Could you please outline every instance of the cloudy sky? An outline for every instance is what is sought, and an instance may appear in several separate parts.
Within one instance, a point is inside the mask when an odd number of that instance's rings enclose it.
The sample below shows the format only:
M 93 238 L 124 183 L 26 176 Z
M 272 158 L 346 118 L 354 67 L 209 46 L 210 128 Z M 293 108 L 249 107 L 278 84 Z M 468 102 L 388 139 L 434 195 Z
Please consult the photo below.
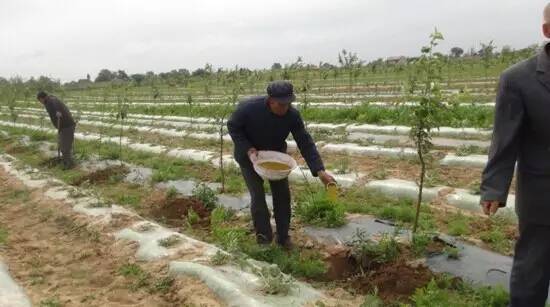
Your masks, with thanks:
M 542 10 L 547 1 L 537 0 L 325 0 L 280 0 L 274 1 L 252 0 L 51 0 L 0 0 L 0 76 L 8 77 L 18 75 L 24 77 L 45 75 L 67 81 L 85 77 L 88 72 L 94 77 L 101 68 L 123 69 L 130 73 L 151 71 L 160 72 L 178 68 L 197 69 L 207 62 L 216 67 L 232 67 L 236 65 L 253 68 L 269 67 L 273 62 L 289 63 L 301 55 L 306 62 L 315 63 L 322 61 L 335 63 L 338 52 L 343 48 L 354 51 L 364 60 L 400 55 L 415 55 L 428 38 L 429 33 L 437 26 L 446 38 L 440 50 L 446 53 L 452 46 L 459 46 L 466 50 L 493 39 L 498 48 L 507 45 L 517 48 L 544 41 L 540 30 Z

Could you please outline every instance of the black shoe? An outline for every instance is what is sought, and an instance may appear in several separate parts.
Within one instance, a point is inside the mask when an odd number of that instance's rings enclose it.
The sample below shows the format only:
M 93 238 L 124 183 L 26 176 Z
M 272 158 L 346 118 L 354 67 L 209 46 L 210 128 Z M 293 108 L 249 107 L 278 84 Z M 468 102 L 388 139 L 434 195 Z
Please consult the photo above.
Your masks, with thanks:
M 262 245 L 270 245 L 272 242 L 272 238 L 269 238 L 268 236 L 261 234 L 256 234 L 256 238 L 257 244 Z
M 63 164 L 63 170 L 67 170 L 71 169 L 75 167 L 75 163 L 71 160 L 72 161 L 64 161 Z
M 290 251 L 294 249 L 294 245 L 290 237 L 286 237 L 286 239 L 277 239 L 277 244 L 282 248 L 288 251 Z

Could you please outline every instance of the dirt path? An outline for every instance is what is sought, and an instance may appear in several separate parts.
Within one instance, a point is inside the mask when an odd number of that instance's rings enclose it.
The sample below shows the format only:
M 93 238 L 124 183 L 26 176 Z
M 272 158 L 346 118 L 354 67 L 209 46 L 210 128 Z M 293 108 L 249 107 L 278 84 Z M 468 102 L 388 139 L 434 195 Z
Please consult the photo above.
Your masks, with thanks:
M 153 263 L 139 263 L 134 259 L 135 245 L 114 241 L 112 236 L 95 231 L 82 216 L 74 213 L 68 205 L 45 198 L 41 191 L 29 191 L 18 181 L 8 175 L 0 167 L 0 242 L 5 241 L 0 251 L 1 255 L 15 281 L 24 288 L 33 305 L 53 307 L 62 306 L 222 306 L 213 293 L 200 281 L 190 278 L 173 279 L 167 275 L 166 263 L 161 261 Z

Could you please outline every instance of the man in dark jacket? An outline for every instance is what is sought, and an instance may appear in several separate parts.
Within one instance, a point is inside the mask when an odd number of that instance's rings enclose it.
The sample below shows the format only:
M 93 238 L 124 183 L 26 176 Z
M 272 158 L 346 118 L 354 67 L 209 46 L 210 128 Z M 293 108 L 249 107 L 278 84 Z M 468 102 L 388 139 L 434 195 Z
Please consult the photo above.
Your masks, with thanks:
M 284 81 L 276 81 L 269 84 L 267 91 L 268 95 L 250 98 L 241 102 L 228 121 L 227 125 L 234 144 L 234 156 L 239 165 L 243 176 L 251 196 L 251 211 L 258 244 L 268 244 L 273 240 L 273 236 L 270 222 L 270 214 L 266 204 L 263 180 L 253 169 L 252 163 L 256 161 L 258 150 L 270 150 L 286 153 L 287 148 L 286 139 L 291 132 L 312 174 L 319 177 L 325 185 L 334 182 L 334 178 L 325 172 L 324 165 L 316 147 L 310 135 L 306 130 L 299 111 L 292 107 L 290 103 L 295 100 L 292 83 Z M 287 248 L 291 248 L 291 242 L 288 234 L 291 216 L 290 193 L 288 179 L 276 181 L 269 181 L 273 197 L 273 208 L 277 233 L 277 243 Z
M 505 206 L 515 167 L 517 161 L 516 211 L 518 216 L 520 236 L 516 244 L 510 283 L 511 307 L 524 306 L 535 307 L 544 306 L 547 298 L 550 279 L 550 95 L 550 44 L 547 44 L 538 55 L 515 65 L 509 68 L 501 75 L 496 103 L 493 137 L 488 162 L 482 176 L 481 191 L 481 206 L 486 215 L 495 214 L 499 208 Z M 545 9 L 544 35 L 550 39 L 550 4 Z
M 45 107 L 53 124 L 58 130 L 58 145 L 63 157 L 63 165 L 64 169 L 70 169 L 75 165 L 72 157 L 72 148 L 74 140 L 74 134 L 76 125 L 70 112 L 66 105 L 55 96 L 49 95 L 45 92 L 42 91 L 37 94 L 37 98 Z

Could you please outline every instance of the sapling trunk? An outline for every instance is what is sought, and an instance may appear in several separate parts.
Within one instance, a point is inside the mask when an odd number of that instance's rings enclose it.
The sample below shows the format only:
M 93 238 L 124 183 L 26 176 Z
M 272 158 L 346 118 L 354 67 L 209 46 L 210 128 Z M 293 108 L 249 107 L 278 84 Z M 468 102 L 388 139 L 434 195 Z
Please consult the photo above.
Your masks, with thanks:
M 419 187 L 419 191 L 417 200 L 415 218 L 413 228 L 413 233 L 417 233 L 416 232 L 418 225 L 419 217 L 421 206 L 423 195 L 424 179 L 425 181 L 426 165 L 424 155 L 421 148 L 420 147 L 417 151 L 421 167 L 420 180 Z

